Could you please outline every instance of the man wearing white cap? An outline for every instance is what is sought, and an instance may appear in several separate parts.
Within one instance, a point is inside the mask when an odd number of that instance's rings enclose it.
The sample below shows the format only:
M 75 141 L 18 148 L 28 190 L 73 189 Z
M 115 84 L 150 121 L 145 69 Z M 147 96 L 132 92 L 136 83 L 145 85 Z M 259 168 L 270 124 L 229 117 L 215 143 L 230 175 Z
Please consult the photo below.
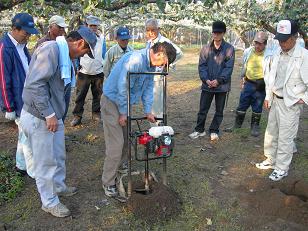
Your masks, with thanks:
M 49 21 L 49 28 L 47 34 L 42 38 L 38 40 L 36 46 L 35 44 L 35 49 L 41 44 L 44 42 L 54 40 L 56 40 L 56 37 L 65 35 L 65 28 L 69 27 L 68 26 L 65 22 L 65 20 L 63 17 L 56 15 L 55 15 L 51 17 Z
M 265 89 L 264 76 L 268 74 L 271 62 L 272 54 L 271 50 L 266 48 L 268 36 L 264 31 L 260 31 L 256 33 L 253 42 L 253 46 L 245 50 L 243 56 L 243 68 L 241 72 L 241 85 L 242 91 L 241 91 L 239 104 L 236 110 L 236 116 L 234 124 L 232 128 L 227 128 L 225 132 L 232 132 L 234 128 L 239 128 L 241 127 L 245 117 L 247 109 L 251 106 L 252 110 L 251 125 L 251 136 L 260 136 L 260 129 L 259 125 L 261 117 L 263 104 L 265 97 Z
M 100 98 L 102 94 L 102 85 L 104 80 L 103 65 L 103 44 L 104 40 L 103 36 L 99 36 L 98 29 L 102 21 L 96 16 L 91 15 L 86 18 L 86 22 L 87 26 L 95 33 L 97 38 L 97 42 L 94 51 L 94 59 L 92 59 L 87 55 L 86 55 L 80 59 L 80 64 L 81 68 L 78 74 L 77 83 L 76 97 L 75 104 L 73 111 L 74 118 L 71 122 L 71 126 L 75 126 L 81 124 L 82 117 L 84 110 L 84 105 L 86 96 L 89 89 L 91 86 L 92 98 L 92 119 L 96 121 L 100 121 Z
M 269 117 L 264 139 L 264 154 L 267 159 L 260 163 L 256 163 L 256 167 L 260 169 L 274 169 L 269 178 L 274 181 L 278 181 L 288 175 L 289 166 L 293 156 L 294 140 L 297 134 L 299 123 L 299 119 L 304 103 L 308 104 L 308 51 L 296 43 L 298 31 L 298 26 L 296 22 L 292 20 L 282 20 L 278 23 L 275 37 L 279 42 L 280 47 L 274 55 L 269 75 L 265 76 L 266 90 L 266 97 L 264 103 L 264 107 L 269 109 Z

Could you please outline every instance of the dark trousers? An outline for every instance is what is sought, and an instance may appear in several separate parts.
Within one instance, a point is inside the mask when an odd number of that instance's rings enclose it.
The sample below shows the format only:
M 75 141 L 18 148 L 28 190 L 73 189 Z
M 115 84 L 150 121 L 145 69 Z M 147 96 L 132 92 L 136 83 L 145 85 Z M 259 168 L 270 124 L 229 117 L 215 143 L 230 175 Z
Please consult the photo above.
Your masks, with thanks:
M 76 116 L 82 117 L 83 111 L 84 113 L 84 107 L 85 99 L 87 95 L 90 85 L 93 98 L 92 99 L 92 113 L 100 113 L 100 100 L 102 93 L 102 87 L 104 79 L 104 74 L 102 73 L 95 75 L 89 75 L 78 72 L 77 83 L 76 96 L 75 105 L 75 106 L 73 110 L 73 115 Z
M 253 112 L 256 113 L 262 113 L 263 101 L 264 103 L 265 95 L 265 90 L 260 90 L 260 91 L 255 88 L 257 88 L 256 84 L 249 82 L 245 82 L 244 86 L 241 92 L 239 104 L 237 111 L 246 112 L 247 109 L 251 106 Z
M 225 105 L 225 103 L 227 92 L 214 92 L 202 91 L 200 99 L 200 107 L 197 120 L 197 126 L 195 127 L 195 131 L 200 132 L 204 132 L 205 120 L 206 122 L 207 115 L 214 97 L 215 95 L 215 105 L 216 109 L 215 114 L 209 129 L 210 133 L 219 133 L 219 128 L 221 123 L 223 119 L 223 112 Z

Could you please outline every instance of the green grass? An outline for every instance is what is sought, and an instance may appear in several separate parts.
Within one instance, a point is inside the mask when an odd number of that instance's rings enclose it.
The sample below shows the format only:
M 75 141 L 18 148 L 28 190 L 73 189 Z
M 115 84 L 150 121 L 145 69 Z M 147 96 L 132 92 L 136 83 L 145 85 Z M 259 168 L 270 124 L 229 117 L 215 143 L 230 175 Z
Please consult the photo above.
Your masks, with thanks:
M 24 183 L 24 182 L 20 174 L 15 171 L 15 165 L 14 160 L 6 154 L 4 153 L 0 153 L 0 205 L 4 203 L 5 201 L 9 201 L 15 198 L 18 193 L 22 190 Z

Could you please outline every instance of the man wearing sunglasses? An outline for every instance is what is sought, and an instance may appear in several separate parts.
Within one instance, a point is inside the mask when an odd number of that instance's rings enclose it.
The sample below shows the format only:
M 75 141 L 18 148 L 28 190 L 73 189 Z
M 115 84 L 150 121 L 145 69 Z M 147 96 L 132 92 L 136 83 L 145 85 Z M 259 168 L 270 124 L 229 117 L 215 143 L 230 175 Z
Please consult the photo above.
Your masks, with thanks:
M 26 13 L 17 13 L 12 20 L 12 30 L 8 33 L 6 33 L 0 41 L 0 105 L 3 112 L 5 112 L 5 118 L 9 120 L 15 120 L 15 122 L 18 126 L 19 134 L 16 155 L 16 170 L 24 175 L 28 173 L 29 176 L 33 177 L 32 166 L 32 154 L 24 134 L 20 125 L 19 119 L 23 104 L 22 99 L 22 93 L 24 84 L 29 67 L 30 60 L 30 56 L 26 45 L 29 39 L 31 34 L 38 34 L 37 30 L 34 26 L 34 21 L 32 16 Z

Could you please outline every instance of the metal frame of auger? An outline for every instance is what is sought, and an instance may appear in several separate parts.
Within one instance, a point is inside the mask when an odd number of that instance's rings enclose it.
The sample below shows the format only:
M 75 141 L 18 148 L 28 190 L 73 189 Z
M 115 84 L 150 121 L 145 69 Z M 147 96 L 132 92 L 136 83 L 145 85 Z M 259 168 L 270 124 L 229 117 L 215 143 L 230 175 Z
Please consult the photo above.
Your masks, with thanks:
M 167 107 L 167 103 L 166 99 L 167 93 L 167 85 L 166 76 L 169 74 L 166 72 L 128 72 L 127 77 L 127 135 L 127 142 L 128 172 L 128 181 L 127 196 L 130 197 L 132 193 L 132 174 L 131 170 L 132 152 L 131 148 L 132 144 L 132 139 L 134 135 L 132 131 L 132 121 L 137 121 L 139 127 L 138 120 L 145 120 L 147 117 L 133 117 L 132 114 L 130 94 L 131 94 L 130 87 L 130 83 L 131 75 L 142 75 L 146 74 L 153 75 L 158 75 L 163 76 L 163 118 L 154 118 L 157 120 L 162 122 L 165 127 L 167 124 L 167 115 L 166 111 Z M 167 185 L 167 178 L 166 174 L 167 170 L 167 166 L 166 157 L 149 158 L 147 154 L 146 158 L 141 160 L 136 158 L 136 160 L 141 161 L 145 161 L 145 187 L 149 184 L 148 179 L 149 181 L 149 174 L 148 161 L 151 160 L 156 159 L 163 158 L 163 169 L 162 180 L 164 185 Z

